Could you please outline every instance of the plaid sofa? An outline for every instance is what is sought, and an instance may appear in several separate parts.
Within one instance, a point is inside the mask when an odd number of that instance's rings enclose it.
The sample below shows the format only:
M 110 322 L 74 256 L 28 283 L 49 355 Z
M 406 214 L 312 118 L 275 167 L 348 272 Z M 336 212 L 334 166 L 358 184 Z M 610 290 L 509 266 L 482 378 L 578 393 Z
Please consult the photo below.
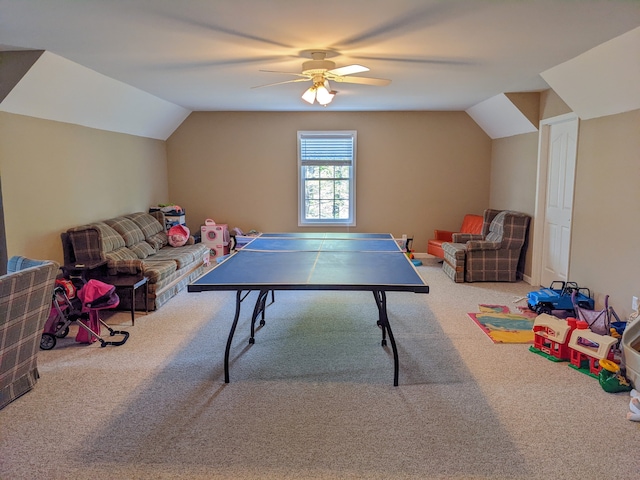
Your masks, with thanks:
M 190 282 L 203 273 L 204 263 L 209 261 L 209 250 L 205 245 L 193 243 L 179 247 L 170 247 L 164 227 L 163 212 L 146 213 L 139 212 L 72 228 L 66 231 L 67 242 L 71 248 L 65 248 L 65 263 L 74 264 L 80 263 L 91 264 L 101 261 L 106 261 L 107 275 L 143 275 L 148 277 L 148 303 L 150 311 L 157 309 L 184 288 Z M 127 291 L 119 292 L 121 308 L 130 308 L 131 302 Z M 136 305 L 144 305 L 144 289 L 136 289 Z
M 453 242 L 444 245 L 445 257 L 443 269 L 454 281 L 459 282 L 463 281 L 470 282 L 486 281 L 513 282 L 517 280 L 518 267 L 524 252 L 530 219 L 528 215 L 519 212 L 488 209 L 484 212 L 482 234 L 471 234 L 457 233 L 453 235 Z M 464 271 L 464 281 L 462 277 L 460 271 Z
M 31 260 L 23 257 L 12 257 L 9 261 L 6 275 L 0 276 L 0 409 L 32 389 L 38 380 L 37 357 L 44 325 L 50 313 L 55 280 L 60 267 L 56 262 Z

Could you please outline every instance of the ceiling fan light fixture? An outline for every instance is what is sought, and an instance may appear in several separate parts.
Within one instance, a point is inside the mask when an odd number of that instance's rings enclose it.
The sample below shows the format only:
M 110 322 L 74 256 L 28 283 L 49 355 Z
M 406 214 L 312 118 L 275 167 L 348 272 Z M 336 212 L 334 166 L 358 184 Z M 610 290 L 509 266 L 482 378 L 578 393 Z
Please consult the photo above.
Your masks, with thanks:
M 301 98 L 310 104 L 313 104 L 315 100 L 316 96 L 316 89 L 315 85 L 306 90 L 303 94 Z
M 330 103 L 335 95 L 336 94 L 331 92 L 323 85 L 316 88 L 316 98 L 319 104 L 325 106 Z
M 313 59 L 302 63 L 302 73 L 292 72 L 281 72 L 269 70 L 260 70 L 266 72 L 293 75 L 297 78 L 251 88 L 265 87 L 289 83 L 312 81 L 312 86 L 303 92 L 301 97 L 304 101 L 312 105 L 316 102 L 325 107 L 331 103 L 337 93 L 331 87 L 329 81 L 378 86 L 388 85 L 391 81 L 386 79 L 367 77 L 353 76 L 353 74 L 369 71 L 368 67 L 356 64 L 336 67 L 334 62 L 325 58 L 336 56 L 337 52 L 329 50 L 307 50 L 301 53 Z

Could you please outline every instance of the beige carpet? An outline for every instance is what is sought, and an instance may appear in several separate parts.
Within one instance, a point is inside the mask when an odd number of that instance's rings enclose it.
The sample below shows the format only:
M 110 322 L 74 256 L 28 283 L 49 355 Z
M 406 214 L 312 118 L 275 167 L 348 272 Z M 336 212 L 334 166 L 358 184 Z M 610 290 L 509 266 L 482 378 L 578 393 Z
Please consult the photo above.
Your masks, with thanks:
M 400 386 L 394 388 L 391 349 L 381 348 L 375 303 L 370 293 L 336 292 L 278 292 L 267 312 L 267 325 L 258 331 L 255 345 L 247 345 L 252 296 L 246 301 L 232 350 L 231 384 L 223 383 L 223 352 L 236 301 L 233 293 L 181 293 L 157 312 L 137 317 L 135 327 L 126 326 L 130 319 L 126 311 L 115 314 L 108 321 L 132 332 L 125 346 L 104 348 L 75 344 L 72 335 L 39 357 L 41 378 L 34 390 L 0 411 L 0 477 L 4 479 L 154 479 L 163 478 L 234 479 L 621 479 L 640 478 L 640 424 L 627 421 L 629 395 L 604 393 L 595 379 L 528 352 L 528 345 L 494 345 L 466 315 L 482 303 L 518 306 L 513 301 L 532 289 L 528 284 L 453 284 L 436 265 L 418 268 L 431 287 L 431 294 L 389 293 L 388 310 L 400 357 Z

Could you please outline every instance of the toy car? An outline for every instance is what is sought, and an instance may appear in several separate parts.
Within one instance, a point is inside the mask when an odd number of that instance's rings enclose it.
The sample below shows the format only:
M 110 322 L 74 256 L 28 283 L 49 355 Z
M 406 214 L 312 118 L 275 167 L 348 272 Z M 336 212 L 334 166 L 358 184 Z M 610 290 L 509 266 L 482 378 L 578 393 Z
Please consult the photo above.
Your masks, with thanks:
M 539 314 L 545 313 L 550 314 L 554 310 L 574 311 L 574 304 L 572 298 L 572 293 L 576 291 L 575 301 L 577 306 L 584 309 L 593 310 L 595 305 L 588 288 L 580 287 L 575 282 L 553 281 L 549 288 L 545 288 L 527 294 L 528 304 L 529 309 Z

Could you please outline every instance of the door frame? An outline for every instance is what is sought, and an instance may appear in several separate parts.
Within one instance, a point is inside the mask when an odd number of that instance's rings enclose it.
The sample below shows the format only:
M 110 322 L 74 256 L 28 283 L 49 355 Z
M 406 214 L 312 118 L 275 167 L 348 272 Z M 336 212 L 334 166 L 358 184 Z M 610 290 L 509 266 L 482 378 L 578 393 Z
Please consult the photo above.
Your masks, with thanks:
M 6 234 L 4 216 L 4 210 L 2 197 L 1 176 L 0 177 L 0 275 L 5 275 L 7 272 L 8 254 L 7 249 Z
M 539 126 L 538 158 L 537 169 L 537 183 L 533 231 L 533 241 L 532 264 L 531 285 L 540 285 L 542 268 L 543 256 L 544 229 L 546 217 L 547 177 L 548 173 L 549 155 L 549 138 L 551 126 L 570 121 L 577 121 L 578 136 L 576 143 L 579 141 L 579 117 L 574 113 L 568 113 L 541 120 Z M 576 145 L 576 164 L 577 162 L 577 149 L 578 145 Z M 575 184 L 575 170 L 574 172 L 574 186 Z M 569 259 L 571 249 L 569 247 Z

